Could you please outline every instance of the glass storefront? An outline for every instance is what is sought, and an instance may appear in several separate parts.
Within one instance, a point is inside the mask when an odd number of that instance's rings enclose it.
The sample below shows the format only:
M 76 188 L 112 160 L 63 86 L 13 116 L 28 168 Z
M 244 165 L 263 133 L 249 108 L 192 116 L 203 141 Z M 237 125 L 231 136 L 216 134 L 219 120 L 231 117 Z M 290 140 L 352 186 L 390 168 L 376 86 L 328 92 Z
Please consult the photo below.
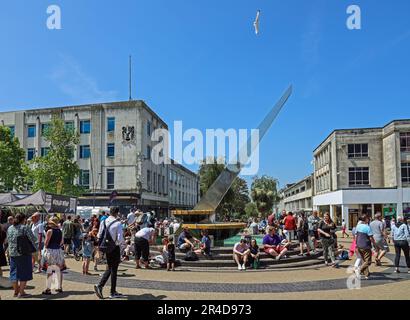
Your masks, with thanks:
M 404 217 L 408 219 L 410 219 L 410 203 L 403 203 L 403 209 Z

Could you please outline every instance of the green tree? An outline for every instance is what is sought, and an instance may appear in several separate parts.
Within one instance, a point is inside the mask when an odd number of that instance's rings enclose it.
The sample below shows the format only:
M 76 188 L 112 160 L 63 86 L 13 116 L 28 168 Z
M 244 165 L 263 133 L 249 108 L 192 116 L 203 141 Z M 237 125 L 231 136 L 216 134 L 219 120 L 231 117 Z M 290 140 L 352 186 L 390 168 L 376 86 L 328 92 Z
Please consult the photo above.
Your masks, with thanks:
M 279 200 L 279 196 L 277 190 L 277 180 L 271 177 L 265 175 L 261 177 L 254 177 L 251 188 L 251 195 L 252 199 L 256 206 L 259 212 L 266 216 L 272 211 L 273 207 Z
M 25 151 L 20 146 L 18 138 L 13 137 L 10 128 L 4 126 L 0 126 L 0 192 L 10 191 L 14 190 L 21 191 L 24 185 L 25 171 Z
M 259 211 L 256 204 L 254 202 L 250 202 L 246 204 L 245 209 L 246 216 L 249 218 L 250 217 L 258 217 L 259 215 Z
M 74 179 L 78 177 L 80 170 L 78 165 L 73 159 L 74 148 L 79 142 L 79 133 L 74 131 L 72 128 L 67 128 L 63 120 L 57 116 L 53 116 L 52 120 L 50 124 L 43 134 L 46 141 L 50 143 L 48 152 L 45 156 L 37 157 L 31 161 L 31 167 L 29 171 L 29 177 L 33 184 L 32 191 L 35 192 L 42 189 L 50 193 L 69 195 L 73 196 L 77 196 L 81 194 L 83 190 L 81 187 L 74 185 Z
M 216 210 L 217 214 L 222 215 L 226 215 L 231 216 L 235 212 L 241 214 L 245 214 L 244 210 L 245 206 L 250 200 L 249 195 L 249 191 L 247 183 L 244 179 L 237 177 L 234 181 L 231 187 L 225 195 L 220 204 Z M 217 163 L 217 159 L 212 159 L 213 163 L 206 164 L 204 160 L 199 169 L 200 185 L 200 192 L 201 196 L 203 196 L 221 173 L 224 169 L 226 165 Z

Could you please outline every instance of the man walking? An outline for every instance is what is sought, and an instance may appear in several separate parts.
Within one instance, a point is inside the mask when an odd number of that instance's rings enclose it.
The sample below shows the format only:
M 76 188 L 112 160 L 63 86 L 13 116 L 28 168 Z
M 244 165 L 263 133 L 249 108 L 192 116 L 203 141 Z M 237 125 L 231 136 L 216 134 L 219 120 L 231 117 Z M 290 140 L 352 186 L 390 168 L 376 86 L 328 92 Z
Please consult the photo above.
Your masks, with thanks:
M 368 280 L 370 275 L 369 268 L 372 262 L 372 242 L 375 247 L 376 245 L 375 240 L 374 240 L 372 231 L 369 225 L 369 217 L 365 214 L 363 214 L 360 220 L 363 222 L 357 226 L 355 238 L 358 251 L 363 259 L 363 263 L 360 269 L 358 269 L 357 276 L 358 278 L 362 274 L 364 274 L 366 280 Z
M 74 233 L 74 226 L 71 220 L 71 216 L 68 216 L 66 221 L 63 223 L 62 227 L 62 231 L 64 242 L 64 250 L 66 257 L 70 253 L 71 243 L 72 245 L 72 240 Z
M 380 213 L 376 213 L 375 218 L 375 220 L 370 223 L 370 227 L 375 241 L 375 253 L 376 251 L 375 261 L 377 266 L 381 266 L 381 260 L 389 250 L 389 247 L 387 243 L 386 238 L 385 225 L 382 220 L 382 214 Z
M 41 221 L 41 215 L 38 211 L 31 217 L 32 221 L 32 224 L 31 229 L 37 242 L 38 248 L 37 252 L 33 253 L 33 268 L 36 262 L 38 266 L 36 274 L 37 273 L 41 273 L 42 266 L 41 265 L 41 254 L 44 244 L 44 227 L 42 222 Z
M 107 281 L 111 276 L 111 292 L 110 299 L 114 299 L 124 297 L 116 291 L 117 277 L 118 268 L 121 260 L 120 246 L 124 244 L 123 231 L 121 223 L 118 219 L 119 209 L 118 207 L 111 208 L 109 217 L 102 222 L 98 233 L 98 237 L 100 244 L 100 250 L 103 250 L 103 245 L 105 250 L 107 263 L 107 268 L 102 277 L 99 284 L 94 286 L 95 293 L 100 299 L 104 299 L 102 291 Z

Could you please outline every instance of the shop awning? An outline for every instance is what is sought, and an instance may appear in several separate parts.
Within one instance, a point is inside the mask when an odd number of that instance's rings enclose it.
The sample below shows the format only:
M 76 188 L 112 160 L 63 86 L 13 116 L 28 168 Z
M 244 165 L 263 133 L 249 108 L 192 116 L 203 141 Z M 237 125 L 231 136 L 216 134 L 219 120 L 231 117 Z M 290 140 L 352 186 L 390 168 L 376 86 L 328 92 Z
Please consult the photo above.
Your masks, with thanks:
M 5 193 L 7 194 L 0 194 L 0 205 L 2 205 L 13 202 L 18 200 L 18 199 L 14 194 L 10 193 Z
M 10 207 L 42 207 L 49 213 L 64 213 L 75 214 L 77 207 L 77 198 L 67 196 L 50 194 L 40 189 L 39 191 L 22 199 L 6 204 L 5 206 Z

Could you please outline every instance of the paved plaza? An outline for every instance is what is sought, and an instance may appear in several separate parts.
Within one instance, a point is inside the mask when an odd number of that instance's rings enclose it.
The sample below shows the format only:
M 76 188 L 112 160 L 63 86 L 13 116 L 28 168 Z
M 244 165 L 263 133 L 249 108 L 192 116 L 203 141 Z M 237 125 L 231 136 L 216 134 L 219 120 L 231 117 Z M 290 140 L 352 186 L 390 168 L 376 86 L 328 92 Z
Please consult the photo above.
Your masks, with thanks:
M 402 273 L 395 275 L 392 261 L 393 255 L 389 254 L 381 267 L 371 266 L 372 276 L 371 280 L 361 282 L 361 289 L 347 290 L 348 268 L 354 261 L 344 261 L 339 269 L 328 268 L 322 265 L 299 269 L 263 270 L 241 272 L 232 270 L 209 271 L 205 270 L 181 269 L 175 272 L 169 272 L 162 270 L 136 270 L 132 262 L 126 262 L 120 265 L 118 283 L 119 291 L 127 296 L 123 299 L 136 300 L 229 299 L 319 299 L 410 299 L 410 275 L 404 267 Z M 42 300 L 97 300 L 93 290 L 93 285 L 97 283 L 102 272 L 92 272 L 92 276 L 85 276 L 81 274 L 81 262 L 77 262 L 73 259 L 67 259 L 68 271 L 64 275 L 64 293 L 58 295 L 44 296 L 40 293 L 44 290 L 45 276 L 35 274 L 34 279 L 29 285 L 27 292 L 32 296 L 27 299 Z M 0 293 L 3 300 L 13 299 L 12 290 L 0 289 Z M 341 238 L 340 242 L 348 246 L 350 241 Z M 105 294 L 109 294 L 109 287 L 106 287 Z

